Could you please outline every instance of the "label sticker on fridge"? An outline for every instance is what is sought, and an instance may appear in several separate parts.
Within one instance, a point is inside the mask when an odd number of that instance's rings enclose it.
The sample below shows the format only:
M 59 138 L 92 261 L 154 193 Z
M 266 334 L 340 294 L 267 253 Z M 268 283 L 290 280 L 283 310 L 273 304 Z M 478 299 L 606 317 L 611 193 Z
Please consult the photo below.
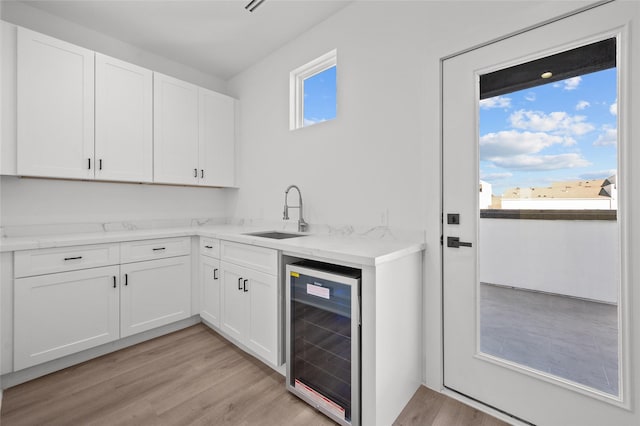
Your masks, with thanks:
M 309 283 L 307 283 L 307 294 L 313 295 L 319 297 L 326 299 L 330 299 L 330 289 L 317 285 Z

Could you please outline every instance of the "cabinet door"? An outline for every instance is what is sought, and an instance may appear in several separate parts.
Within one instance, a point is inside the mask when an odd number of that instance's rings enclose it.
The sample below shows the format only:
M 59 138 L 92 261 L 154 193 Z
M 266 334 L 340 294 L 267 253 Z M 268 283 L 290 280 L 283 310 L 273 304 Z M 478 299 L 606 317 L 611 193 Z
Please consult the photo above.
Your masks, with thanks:
M 91 179 L 94 175 L 94 52 L 23 28 L 18 28 L 17 77 L 17 175 Z
M 121 265 L 121 336 L 125 337 L 190 317 L 191 295 L 191 265 L 189 256 L 176 257 Z
M 239 342 L 243 343 L 247 327 L 247 305 L 248 299 L 245 295 L 244 288 L 244 279 L 248 279 L 245 274 L 248 269 L 222 261 L 221 264 L 221 281 L 222 289 L 221 293 L 222 297 L 221 312 L 221 330 Z
M 210 186 L 233 186 L 235 182 L 235 99 L 206 89 L 199 88 L 199 150 L 200 184 Z
M 250 270 L 246 296 L 248 297 L 248 327 L 246 333 L 246 345 L 253 351 L 267 361 L 274 365 L 277 365 L 278 359 L 278 288 L 276 276 L 270 275 L 255 271 Z
M 204 256 L 200 256 L 200 276 L 201 298 L 201 307 L 200 314 L 202 318 L 215 327 L 220 327 L 220 298 L 221 294 L 220 281 L 220 260 Z
M 118 265 L 77 271 L 45 275 L 15 280 L 14 369 L 18 370 L 61 357 L 115 340 L 119 337 L 119 289 L 117 283 Z
M 152 71 L 100 54 L 96 53 L 95 66 L 96 89 L 95 146 L 96 178 L 107 180 L 145 182 L 151 182 L 153 177 L 152 169 L 153 161 L 152 152 L 153 148 L 152 129 L 153 108 L 152 99 Z
M 154 182 L 196 185 L 201 172 L 198 163 L 198 90 L 197 86 L 154 72 Z

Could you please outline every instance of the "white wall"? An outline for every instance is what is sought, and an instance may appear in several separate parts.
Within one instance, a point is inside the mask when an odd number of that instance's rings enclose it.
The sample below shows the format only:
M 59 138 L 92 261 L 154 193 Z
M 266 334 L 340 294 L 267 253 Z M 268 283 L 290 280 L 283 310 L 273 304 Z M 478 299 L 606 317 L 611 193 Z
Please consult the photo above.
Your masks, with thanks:
M 593 2 L 486 2 L 387 1 L 383 2 L 355 2 L 230 81 L 229 92 L 241 100 L 240 117 L 238 193 L 232 195 L 231 212 L 237 217 L 280 220 L 285 187 L 297 183 L 303 191 L 307 221 L 313 223 L 372 225 L 387 224 L 392 227 L 424 230 L 426 236 L 424 321 L 425 325 L 425 381 L 428 386 L 438 389 L 442 386 L 441 353 L 440 202 L 441 175 L 440 162 L 440 58 L 549 19 Z M 338 50 L 338 116 L 336 120 L 289 132 L 289 71 L 335 48 Z
M 226 218 L 227 194 L 225 189 L 135 184 L 21 178 L 9 176 L 2 176 L 0 182 L 0 225 L 4 227 L 47 224 L 83 224 L 126 221 L 164 220 L 190 218 Z
M 502 209 L 532 209 L 555 210 L 568 210 L 566 209 L 585 210 L 593 209 L 596 210 L 609 210 L 617 208 L 616 200 L 609 198 L 602 197 L 601 199 L 581 199 L 559 198 L 548 198 L 544 199 L 532 198 L 510 199 L 502 199 Z
M 617 221 L 581 220 L 552 220 L 481 219 L 479 230 L 479 271 L 480 281 L 488 283 L 566 295 L 613 303 L 618 301 L 619 262 Z

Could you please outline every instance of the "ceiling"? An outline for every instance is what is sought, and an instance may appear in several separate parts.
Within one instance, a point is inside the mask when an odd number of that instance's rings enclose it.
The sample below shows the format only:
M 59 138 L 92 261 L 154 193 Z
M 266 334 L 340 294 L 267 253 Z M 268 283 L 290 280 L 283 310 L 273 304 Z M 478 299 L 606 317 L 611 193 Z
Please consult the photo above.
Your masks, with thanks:
M 143 50 L 157 54 L 226 80 L 246 69 L 283 45 L 348 5 L 353 0 L 266 0 L 251 13 L 244 8 L 250 0 L 63 0 L 18 0 L 21 2 L 133 45 Z

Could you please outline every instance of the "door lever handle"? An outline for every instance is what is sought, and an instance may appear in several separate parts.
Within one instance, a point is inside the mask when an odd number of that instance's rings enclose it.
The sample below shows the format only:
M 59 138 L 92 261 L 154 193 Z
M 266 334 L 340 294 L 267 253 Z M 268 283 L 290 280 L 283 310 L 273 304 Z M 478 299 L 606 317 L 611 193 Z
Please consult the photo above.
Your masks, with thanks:
M 462 247 L 472 247 L 472 243 L 470 242 L 461 242 L 459 238 L 460 237 L 447 237 L 447 247 L 457 248 Z

